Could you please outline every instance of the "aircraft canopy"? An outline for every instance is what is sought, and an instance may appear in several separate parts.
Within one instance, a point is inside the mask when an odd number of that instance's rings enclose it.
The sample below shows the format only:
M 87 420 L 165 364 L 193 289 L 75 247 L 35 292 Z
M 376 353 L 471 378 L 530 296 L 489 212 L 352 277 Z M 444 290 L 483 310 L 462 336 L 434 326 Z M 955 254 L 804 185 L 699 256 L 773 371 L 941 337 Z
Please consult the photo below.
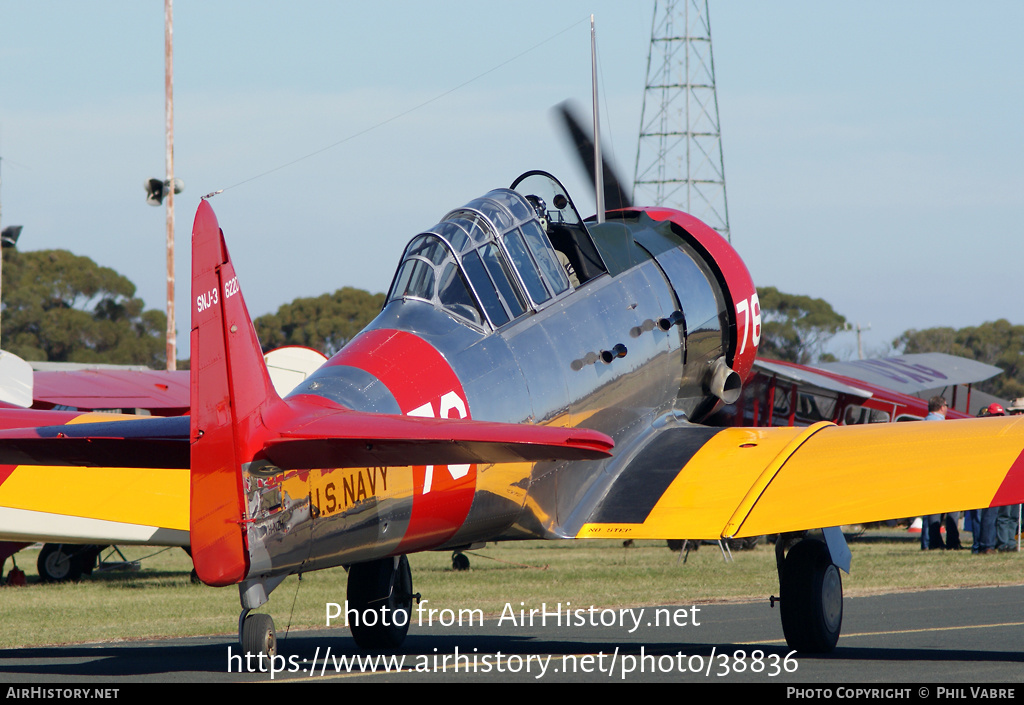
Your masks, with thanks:
M 479 328 L 497 328 L 568 293 L 571 289 L 567 275 L 549 239 L 537 207 L 521 194 L 509 189 L 496 189 L 447 214 L 441 222 L 413 239 L 407 246 L 387 299 L 417 299 L 429 302 L 460 320 Z

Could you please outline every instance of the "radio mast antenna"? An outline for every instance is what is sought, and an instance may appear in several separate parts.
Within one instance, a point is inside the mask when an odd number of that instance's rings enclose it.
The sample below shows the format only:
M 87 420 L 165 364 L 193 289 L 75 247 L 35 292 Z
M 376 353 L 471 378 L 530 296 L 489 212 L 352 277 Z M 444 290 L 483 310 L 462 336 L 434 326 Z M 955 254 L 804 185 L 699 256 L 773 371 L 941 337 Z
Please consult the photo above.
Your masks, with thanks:
M 656 0 L 654 11 L 634 180 L 633 201 L 679 208 L 701 219 L 730 241 L 723 160 L 707 0 Z

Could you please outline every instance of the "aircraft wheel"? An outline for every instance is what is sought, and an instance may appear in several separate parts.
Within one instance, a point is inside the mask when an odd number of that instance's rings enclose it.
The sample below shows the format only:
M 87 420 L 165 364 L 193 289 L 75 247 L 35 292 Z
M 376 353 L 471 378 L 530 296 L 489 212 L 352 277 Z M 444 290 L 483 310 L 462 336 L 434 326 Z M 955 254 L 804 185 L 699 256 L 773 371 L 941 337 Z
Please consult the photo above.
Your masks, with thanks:
M 277 654 L 276 637 L 273 620 L 270 615 L 262 613 L 254 613 L 246 616 L 243 623 L 240 643 L 243 653 L 247 654 L 262 655 L 268 658 L 273 658 Z M 263 659 L 260 658 L 260 668 L 264 668 Z
M 356 610 L 358 616 L 350 616 L 349 620 L 351 632 L 357 644 L 364 649 L 394 649 L 402 645 L 408 631 L 413 599 L 411 570 L 406 555 L 395 558 L 391 557 L 353 565 L 349 569 L 347 594 L 349 610 Z
M 80 580 L 83 572 L 83 565 L 77 553 L 76 547 L 64 544 L 48 544 L 41 549 L 37 562 L 37 567 L 40 578 L 44 582 L 76 582 Z
M 841 629 L 843 607 L 842 584 L 838 568 L 831 561 L 825 544 L 816 540 L 803 540 L 790 549 L 785 558 L 780 582 L 781 600 L 780 604 L 782 624 L 785 637 L 790 648 L 807 653 L 827 653 L 832 651 L 836 645 Z
M 465 571 L 470 569 L 470 561 L 467 555 L 460 552 L 457 552 L 452 554 L 452 567 L 454 571 Z

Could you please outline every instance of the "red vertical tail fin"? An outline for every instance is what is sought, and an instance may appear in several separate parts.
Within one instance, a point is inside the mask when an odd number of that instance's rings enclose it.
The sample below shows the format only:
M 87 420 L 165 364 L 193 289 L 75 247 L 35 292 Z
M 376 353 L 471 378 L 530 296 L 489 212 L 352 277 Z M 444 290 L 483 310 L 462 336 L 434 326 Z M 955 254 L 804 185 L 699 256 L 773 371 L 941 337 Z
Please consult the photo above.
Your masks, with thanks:
M 192 243 L 191 382 L 191 533 L 192 555 L 198 576 L 209 585 L 228 585 L 240 582 L 250 569 L 245 536 L 246 494 L 241 467 L 259 450 L 266 435 L 262 421 L 262 409 L 279 399 L 269 378 L 258 341 L 219 225 L 211 206 L 203 200 L 194 220 Z

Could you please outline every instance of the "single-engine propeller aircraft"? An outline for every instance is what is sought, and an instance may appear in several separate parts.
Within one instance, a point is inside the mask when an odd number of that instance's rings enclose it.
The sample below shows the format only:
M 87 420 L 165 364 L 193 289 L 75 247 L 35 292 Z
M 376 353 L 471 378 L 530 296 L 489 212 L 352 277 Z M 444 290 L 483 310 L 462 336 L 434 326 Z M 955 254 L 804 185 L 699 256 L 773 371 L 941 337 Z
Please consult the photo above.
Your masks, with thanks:
M 1024 497 L 1024 418 L 1008 417 L 927 423 L 763 428 L 701 426 L 718 407 L 735 402 L 755 360 L 762 325 L 757 294 L 745 265 L 729 244 L 697 218 L 666 208 L 620 207 L 600 223 L 582 219 L 559 181 L 544 172 L 531 172 L 452 211 L 407 245 L 379 317 L 284 399 L 273 391 L 221 228 L 207 200 L 198 206 L 192 241 L 191 413 L 187 446 L 179 431 L 156 420 L 0 432 L 0 462 L 134 464 L 144 457 L 170 468 L 190 467 L 190 541 L 196 572 L 209 585 L 240 587 L 239 639 L 245 652 L 275 653 L 273 619 L 253 612 L 288 575 L 335 566 L 348 566 L 348 607 L 373 619 L 351 620 L 353 636 L 363 648 L 397 648 L 406 635 L 414 595 L 407 553 L 463 547 L 484 541 L 538 538 L 709 539 L 781 534 L 776 550 L 783 631 L 792 649 L 824 653 L 835 647 L 843 621 L 840 567 L 849 570 L 849 554 L 838 525 L 1020 502 Z M 822 527 L 825 541 L 804 537 L 803 531 Z

